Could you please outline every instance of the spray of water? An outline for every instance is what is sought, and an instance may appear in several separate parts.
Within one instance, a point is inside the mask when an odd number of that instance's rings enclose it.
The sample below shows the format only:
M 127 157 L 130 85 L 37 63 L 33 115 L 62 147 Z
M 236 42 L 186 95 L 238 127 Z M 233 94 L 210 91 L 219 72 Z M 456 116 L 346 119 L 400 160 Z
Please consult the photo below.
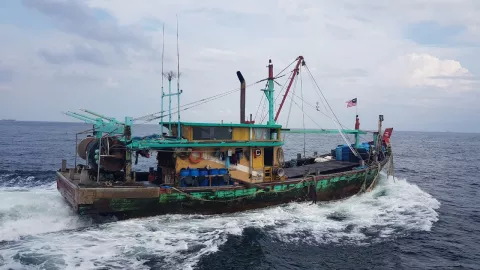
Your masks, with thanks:
M 313 205 L 309 202 L 288 204 L 264 209 L 233 214 L 209 216 L 195 215 L 170 215 L 101 224 L 92 224 L 73 215 L 66 204 L 53 188 L 33 189 L 21 192 L 13 192 L 0 188 L 0 265 L 14 269 L 32 265 L 50 268 L 70 269 L 77 268 L 88 269 L 102 267 L 125 269 L 148 269 L 145 263 L 154 261 L 159 262 L 166 268 L 191 269 L 203 255 L 214 252 L 226 241 L 229 234 L 240 235 L 247 226 L 263 229 L 273 237 L 285 242 L 303 242 L 360 245 L 390 240 L 417 231 L 429 231 L 438 218 L 436 210 L 440 205 L 438 201 L 415 185 L 409 183 L 404 179 L 387 179 L 384 175 L 374 191 L 336 202 Z

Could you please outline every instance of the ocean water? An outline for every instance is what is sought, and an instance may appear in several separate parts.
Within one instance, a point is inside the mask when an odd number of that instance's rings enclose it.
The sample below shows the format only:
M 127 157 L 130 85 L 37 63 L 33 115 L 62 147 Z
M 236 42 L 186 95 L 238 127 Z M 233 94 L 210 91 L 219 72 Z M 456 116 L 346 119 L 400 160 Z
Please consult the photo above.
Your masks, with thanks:
M 112 219 L 98 220 L 76 216 L 57 191 L 55 183 L 55 172 L 60 166 L 62 158 L 67 158 L 69 166 L 74 164 L 75 133 L 90 127 L 83 124 L 26 122 L 0 123 L 0 269 L 426 269 L 480 269 L 480 155 L 476 152 L 480 147 L 480 134 L 393 132 L 392 138 L 395 161 L 395 178 L 382 176 L 378 185 L 373 191 L 336 202 L 316 204 L 296 203 L 240 213 L 210 216 L 196 215 L 172 215 L 117 221 Z M 286 157 L 291 158 L 304 151 L 304 139 L 306 154 L 329 152 L 337 143 L 344 143 L 339 135 L 319 136 L 288 135 L 285 149 Z M 156 126 L 137 126 L 133 133 L 146 135 L 156 131 Z M 138 166 L 145 170 L 153 160 L 141 159 Z

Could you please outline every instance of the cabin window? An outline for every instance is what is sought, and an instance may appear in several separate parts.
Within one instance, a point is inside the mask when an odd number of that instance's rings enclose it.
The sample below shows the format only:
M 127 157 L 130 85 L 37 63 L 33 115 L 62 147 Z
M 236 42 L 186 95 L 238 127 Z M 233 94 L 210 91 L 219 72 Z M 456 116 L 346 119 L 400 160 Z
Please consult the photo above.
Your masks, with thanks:
M 232 129 L 229 127 L 193 127 L 193 140 L 231 140 L 232 138 Z
M 257 140 L 270 140 L 270 129 L 266 128 L 255 128 L 254 131 L 254 139 Z

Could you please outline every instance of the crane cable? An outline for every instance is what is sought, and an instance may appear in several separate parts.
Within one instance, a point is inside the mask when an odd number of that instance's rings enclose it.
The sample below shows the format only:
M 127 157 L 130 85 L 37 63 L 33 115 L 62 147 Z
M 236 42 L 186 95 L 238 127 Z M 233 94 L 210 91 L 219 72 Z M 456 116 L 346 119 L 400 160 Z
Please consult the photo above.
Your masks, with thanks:
M 333 121 L 337 127 L 338 130 L 340 134 L 344 140 L 347 144 L 347 145 L 354 154 L 357 157 L 361 159 L 361 155 L 352 146 L 351 148 L 351 143 L 346 137 L 344 133 L 344 129 L 338 125 L 340 122 L 338 118 L 331 107 L 317 83 L 310 70 L 308 66 L 305 64 L 308 73 L 312 79 L 314 84 L 316 88 L 323 98 L 328 107 L 336 120 L 337 121 Z M 327 109 L 324 103 L 325 109 Z M 323 104 L 323 99 L 322 102 Z
M 233 93 L 240 91 L 240 88 L 236 88 L 225 92 L 208 97 L 195 101 L 179 106 L 170 109 L 173 110 L 180 108 L 184 108 L 186 109 L 180 110 L 183 111 L 211 101 L 215 100 L 219 98 L 224 97 Z M 134 118 L 134 121 L 141 120 L 145 120 L 143 121 L 147 122 L 167 116 L 176 114 L 178 112 L 174 112 L 169 114 L 162 114 L 168 111 L 164 110 L 162 111 L 146 115 L 140 117 Z M 245 86 L 248 87 L 255 85 L 259 82 L 256 82 Z M 194 105 L 187 108 L 184 107 L 186 107 L 190 105 Z M 161 114 L 160 117 L 156 115 Z

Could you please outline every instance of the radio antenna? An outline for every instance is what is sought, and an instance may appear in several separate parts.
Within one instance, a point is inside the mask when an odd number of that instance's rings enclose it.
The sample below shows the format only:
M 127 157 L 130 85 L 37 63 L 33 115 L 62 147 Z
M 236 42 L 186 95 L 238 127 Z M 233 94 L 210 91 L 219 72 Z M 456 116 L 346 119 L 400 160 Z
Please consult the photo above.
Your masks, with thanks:
M 162 79 L 161 92 L 162 90 L 161 97 L 161 124 L 160 122 L 161 130 L 161 136 L 163 136 L 163 124 L 164 110 L 163 106 L 164 106 L 163 98 L 164 100 L 164 51 L 165 37 L 164 32 L 165 34 L 164 27 L 164 23 L 163 25 L 162 44 Z
M 178 18 L 178 14 L 176 15 L 177 27 L 177 96 L 178 100 L 177 113 L 178 118 L 177 131 L 177 136 L 179 140 L 181 138 L 180 129 L 180 95 L 181 93 L 179 80 L 180 76 L 180 66 L 179 47 L 179 33 Z

